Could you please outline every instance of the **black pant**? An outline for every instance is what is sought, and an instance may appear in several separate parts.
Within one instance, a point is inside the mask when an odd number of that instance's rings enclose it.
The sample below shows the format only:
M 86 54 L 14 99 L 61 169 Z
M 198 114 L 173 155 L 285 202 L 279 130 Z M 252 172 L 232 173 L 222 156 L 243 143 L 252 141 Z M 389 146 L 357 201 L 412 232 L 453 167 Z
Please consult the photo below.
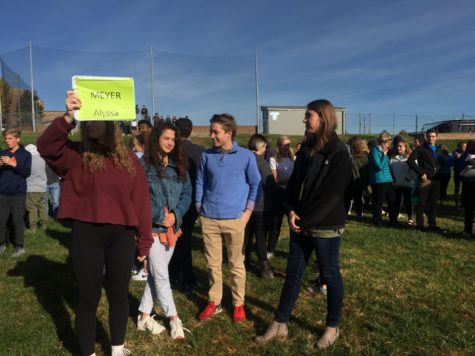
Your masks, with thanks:
M 283 206 L 281 202 L 275 199 L 273 202 L 273 207 L 271 219 L 268 236 L 268 240 L 267 251 L 271 253 L 274 253 L 280 235 L 283 218 L 285 214 Z
M 462 182 L 462 196 L 464 208 L 464 231 L 471 234 L 473 231 L 473 225 L 475 205 L 475 182 Z
M 381 213 L 383 206 L 384 201 L 386 200 L 388 205 L 387 209 L 391 223 L 397 223 L 397 215 L 395 215 L 396 209 L 394 208 L 395 202 L 395 196 L 393 188 L 392 183 L 388 182 L 389 183 L 377 183 L 371 185 L 372 189 L 373 203 L 373 221 L 376 227 L 382 225 L 382 220 Z
M 416 223 L 418 228 L 422 228 L 424 225 L 424 212 L 426 212 L 428 216 L 428 224 L 429 228 L 436 228 L 437 203 L 438 204 L 440 188 L 440 180 L 432 179 L 430 184 L 424 188 L 418 187 L 418 204 L 416 208 Z
M 250 253 L 252 242 L 254 235 L 256 238 L 256 251 L 260 262 L 267 261 L 267 246 L 266 238 L 271 216 L 269 212 L 264 212 L 253 212 L 247 225 L 245 231 L 245 244 L 246 264 L 250 263 L 249 262 Z
M 449 174 L 445 174 L 447 175 L 441 175 L 440 178 L 440 188 L 439 199 L 442 200 L 446 200 L 447 198 L 447 192 L 449 181 L 450 183 L 451 175 Z
M 193 285 L 197 283 L 192 264 L 192 248 L 191 243 L 192 235 L 198 215 L 194 206 L 192 206 L 183 217 L 181 229 L 182 231 L 182 236 L 177 240 L 174 252 L 171 260 L 169 264 L 169 272 L 171 280 L 177 280 L 181 272 L 183 276 L 183 280 L 186 285 Z
M 12 196 L 0 194 L 0 245 L 6 244 L 7 224 L 11 213 L 11 227 L 13 228 L 14 238 L 14 243 L 16 247 L 23 247 L 24 241 L 24 231 L 25 227 L 24 218 L 26 210 L 26 195 L 18 195 Z
M 112 345 L 122 345 L 124 341 L 129 310 L 128 295 L 128 288 L 135 251 L 134 229 L 118 225 L 88 223 L 77 221 L 73 221 L 72 229 L 71 260 L 78 288 L 79 302 L 77 307 L 75 324 L 78 341 L 83 355 L 91 355 L 94 351 L 96 328 L 96 316 L 98 304 L 100 300 L 102 285 L 104 284 L 109 305 L 109 322 Z M 103 277 L 104 265 L 106 273 Z
M 395 197 L 395 213 L 396 217 L 399 215 L 401 203 L 403 199 L 408 219 L 411 220 L 412 218 L 413 209 L 411 196 L 412 194 L 412 187 L 394 187 Z

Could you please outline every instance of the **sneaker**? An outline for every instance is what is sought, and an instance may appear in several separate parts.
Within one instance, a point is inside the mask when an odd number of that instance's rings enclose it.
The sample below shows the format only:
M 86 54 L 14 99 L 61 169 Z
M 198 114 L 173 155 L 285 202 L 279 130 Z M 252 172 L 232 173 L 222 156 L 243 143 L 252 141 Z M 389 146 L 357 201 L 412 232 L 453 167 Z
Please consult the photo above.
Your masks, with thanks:
M 171 318 L 170 323 L 170 334 L 171 338 L 175 340 L 179 339 L 183 339 L 185 338 L 184 331 L 191 333 L 188 329 L 184 328 L 181 320 L 177 317 L 177 318 L 173 320 Z
M 246 319 L 245 313 L 244 304 L 243 304 L 239 306 L 235 306 L 234 309 L 233 319 L 235 323 L 237 323 L 244 322 Z
M 201 322 L 210 318 L 214 315 L 222 312 L 222 309 L 221 304 L 216 305 L 214 302 L 209 302 L 205 309 L 201 312 L 198 318 Z
M 132 279 L 135 281 L 146 281 L 148 277 L 148 273 L 142 268 L 137 274 L 132 276 Z
M 327 296 L 327 285 L 325 284 L 321 284 L 320 287 L 320 292 L 325 296 Z
M 407 224 L 410 226 L 414 226 L 415 225 L 414 220 L 410 219 L 409 219 Z
M 0 254 L 1 254 L 6 251 L 7 248 L 5 244 L 1 244 L 3 245 L 0 245 Z
M 269 260 L 273 258 L 274 257 L 274 253 L 270 252 L 267 252 L 266 257 L 267 255 L 267 260 Z
M 167 329 L 164 326 L 159 323 L 151 316 L 143 320 L 138 315 L 137 324 L 137 329 L 140 331 L 144 331 L 146 330 L 150 332 L 154 335 L 157 335 L 161 333 Z
M 11 256 L 14 257 L 18 257 L 24 254 L 25 253 L 25 249 L 22 247 L 16 247 L 14 250 L 14 251 Z
M 132 352 L 124 347 L 124 345 L 121 345 L 117 346 L 112 346 L 111 349 L 111 356 L 124 356 L 131 355 L 132 353 Z

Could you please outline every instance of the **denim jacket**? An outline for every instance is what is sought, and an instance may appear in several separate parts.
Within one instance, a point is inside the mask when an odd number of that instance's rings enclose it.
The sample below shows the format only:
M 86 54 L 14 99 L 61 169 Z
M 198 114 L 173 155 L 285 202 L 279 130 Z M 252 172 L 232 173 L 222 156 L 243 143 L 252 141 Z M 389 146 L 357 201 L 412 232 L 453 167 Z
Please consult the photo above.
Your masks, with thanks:
M 170 158 L 169 162 L 162 173 L 159 173 L 154 166 L 147 167 L 142 158 L 141 161 L 144 167 L 150 195 L 152 211 L 153 232 L 166 232 L 167 228 L 161 225 L 165 217 L 165 208 L 168 207 L 169 211 L 174 213 L 176 220 L 174 227 L 175 233 L 180 229 L 182 222 L 182 218 L 189 208 L 191 203 L 192 188 L 188 172 L 184 181 L 179 178 L 176 169 L 174 161 Z

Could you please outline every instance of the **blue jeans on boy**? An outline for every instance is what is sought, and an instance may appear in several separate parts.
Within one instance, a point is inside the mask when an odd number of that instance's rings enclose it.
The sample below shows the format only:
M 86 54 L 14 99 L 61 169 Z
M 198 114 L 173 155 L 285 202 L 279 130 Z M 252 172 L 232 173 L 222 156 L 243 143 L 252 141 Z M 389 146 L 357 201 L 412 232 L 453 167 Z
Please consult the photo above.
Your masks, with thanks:
M 294 306 L 299 294 L 301 285 L 301 279 L 305 270 L 306 265 L 314 249 L 317 255 L 320 277 L 323 283 L 327 284 L 327 311 L 326 326 L 331 327 L 337 327 L 340 321 L 344 290 L 338 262 L 339 256 L 339 248 L 341 237 L 325 238 L 316 238 L 307 236 L 302 233 L 301 234 L 291 233 L 285 283 L 282 290 L 278 309 L 275 315 L 275 321 L 282 323 L 288 323 Z
M 51 204 L 51 206 L 52 216 L 55 217 L 59 206 L 60 188 L 60 184 L 57 182 L 47 185 L 46 196 L 46 211 L 48 215 L 49 213 L 49 204 Z

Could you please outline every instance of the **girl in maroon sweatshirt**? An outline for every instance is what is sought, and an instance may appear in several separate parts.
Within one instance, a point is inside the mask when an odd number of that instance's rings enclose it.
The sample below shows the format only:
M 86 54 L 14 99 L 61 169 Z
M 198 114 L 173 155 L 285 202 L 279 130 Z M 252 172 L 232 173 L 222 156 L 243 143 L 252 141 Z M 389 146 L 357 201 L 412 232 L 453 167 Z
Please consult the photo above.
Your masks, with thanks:
M 75 127 L 72 111 L 80 109 L 81 103 L 79 98 L 74 92 L 68 91 L 66 99 L 66 114 L 58 118 L 46 129 L 37 142 L 38 150 L 49 166 L 62 178 L 60 204 L 57 219 L 72 219 L 71 260 L 79 291 L 79 302 L 76 312 L 76 331 L 82 355 L 94 354 L 96 327 L 96 314 L 103 282 L 107 293 L 112 346 L 112 355 L 125 355 L 128 351 L 123 347 L 128 315 L 128 286 L 136 245 L 139 252 L 139 260 L 145 259 L 153 242 L 151 234 L 151 205 L 146 181 L 143 169 L 135 155 L 124 145 L 119 127 L 115 122 L 91 121 L 81 123 L 81 142 L 74 142 L 68 139 L 69 132 Z M 104 265 L 106 273 L 103 278 Z

